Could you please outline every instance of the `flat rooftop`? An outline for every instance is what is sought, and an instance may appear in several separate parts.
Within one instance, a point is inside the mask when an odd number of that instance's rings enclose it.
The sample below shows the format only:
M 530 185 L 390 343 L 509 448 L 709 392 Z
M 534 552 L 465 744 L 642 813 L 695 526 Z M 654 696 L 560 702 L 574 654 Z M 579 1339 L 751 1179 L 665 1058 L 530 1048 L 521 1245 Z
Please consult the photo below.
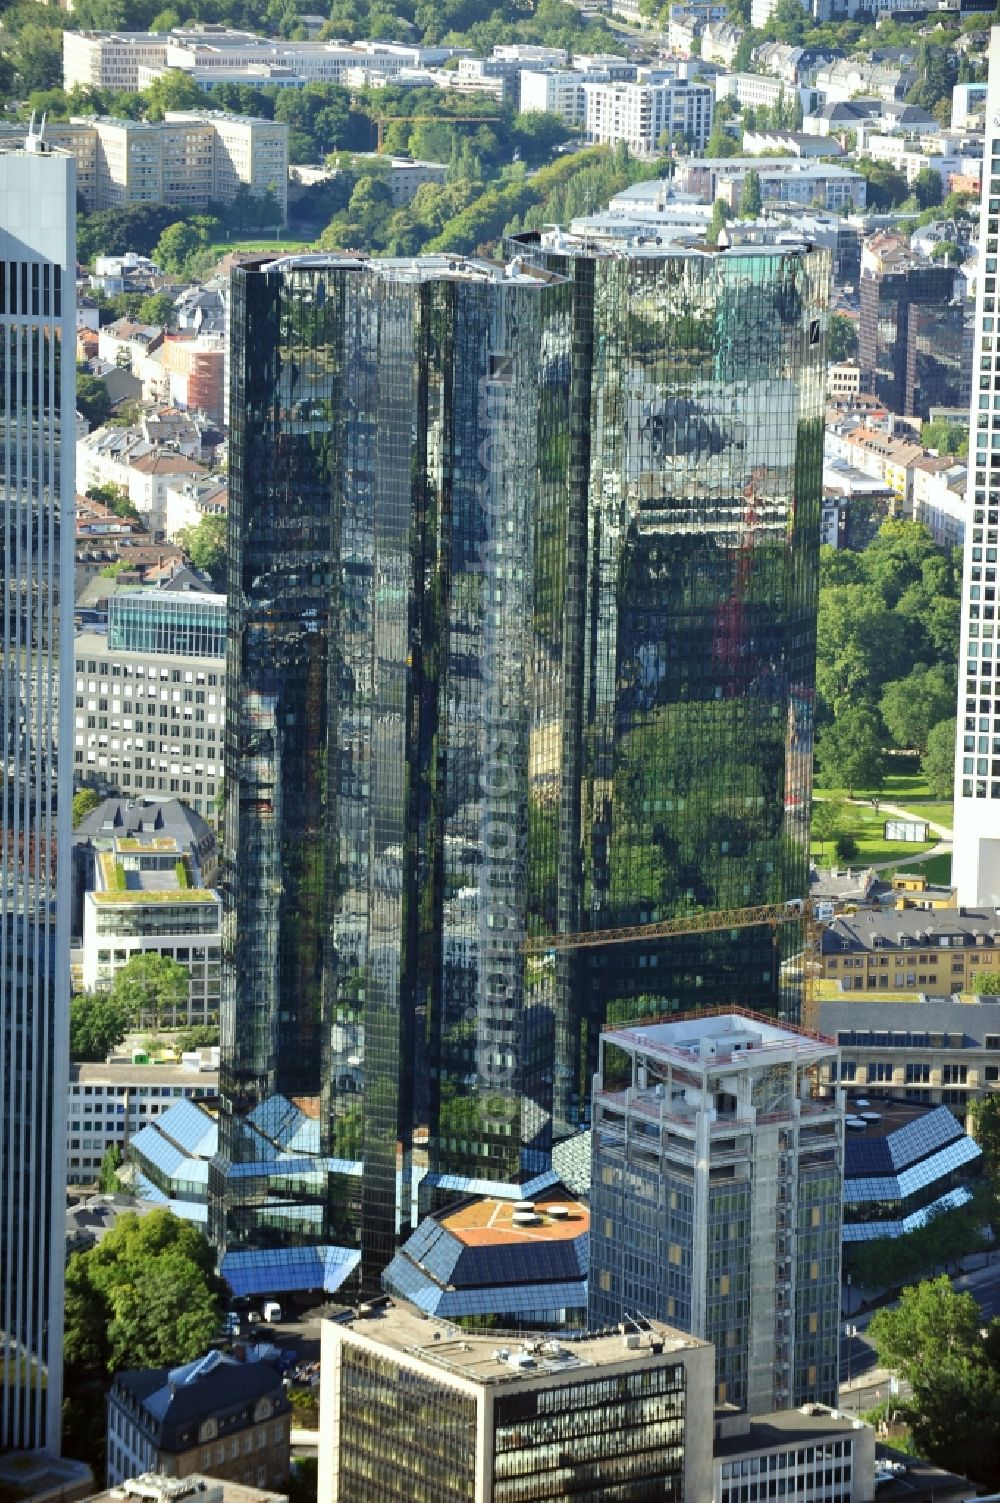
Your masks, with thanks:
M 70 1085 L 118 1085 L 131 1087 L 148 1085 L 195 1086 L 204 1087 L 218 1085 L 219 1068 L 205 1064 L 195 1068 L 187 1068 L 177 1064 L 133 1064 L 124 1062 L 111 1064 L 88 1063 L 70 1065 Z
M 730 1066 L 734 1058 L 753 1055 L 757 1050 L 785 1051 L 793 1055 L 810 1057 L 827 1054 L 835 1046 L 827 1039 L 792 1026 L 781 1026 L 761 1015 L 737 1009 L 713 1013 L 690 1013 L 668 1021 L 638 1022 L 631 1026 L 605 1028 L 601 1039 L 631 1052 L 638 1050 L 689 1064 L 696 1061 L 705 1065 L 716 1063 Z
M 812 1440 L 828 1439 L 832 1436 L 854 1431 L 854 1415 L 824 1411 L 817 1413 L 810 1412 L 814 1406 L 808 1405 L 803 1408 L 776 1412 L 762 1416 L 751 1417 L 747 1428 L 734 1434 L 715 1438 L 713 1445 L 713 1455 L 716 1460 L 760 1451 L 775 1450 Z
M 519 1225 L 514 1224 L 515 1203 L 498 1199 L 484 1199 L 471 1202 L 440 1218 L 441 1224 L 464 1244 L 470 1246 L 509 1245 L 519 1243 L 564 1241 L 572 1240 L 590 1229 L 590 1211 L 579 1201 L 563 1200 L 534 1204 L 534 1210 L 539 1219 L 535 1224 Z M 568 1216 L 554 1217 L 546 1213 L 552 1205 L 567 1208 Z
M 632 1360 L 644 1366 L 671 1354 L 706 1348 L 709 1344 L 657 1321 L 647 1321 L 648 1329 L 634 1333 L 640 1344 L 627 1347 L 628 1336 L 617 1331 L 573 1339 L 565 1333 L 522 1333 L 506 1338 L 494 1331 L 479 1334 L 421 1315 L 393 1302 L 368 1317 L 333 1324 L 403 1354 L 418 1358 L 476 1383 L 499 1383 L 557 1376 L 587 1368 L 599 1368 Z

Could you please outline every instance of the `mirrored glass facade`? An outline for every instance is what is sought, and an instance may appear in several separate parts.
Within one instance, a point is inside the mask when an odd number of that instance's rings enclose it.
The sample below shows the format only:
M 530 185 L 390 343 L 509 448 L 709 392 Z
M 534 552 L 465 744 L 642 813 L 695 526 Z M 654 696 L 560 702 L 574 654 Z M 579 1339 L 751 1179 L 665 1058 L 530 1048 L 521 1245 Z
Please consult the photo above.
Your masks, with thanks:
M 0 525 L 0 753 L 4 773 L 0 791 L 0 1450 L 58 1448 L 60 1423 L 65 1174 L 65 1120 L 68 1068 L 71 756 L 58 761 L 58 743 L 71 744 L 72 652 L 58 649 L 72 638 L 74 393 L 75 166 L 72 157 L 32 150 L 0 150 L 0 487 L 4 493 Z
M 511 264 L 297 258 L 234 274 L 230 628 L 226 771 L 226 950 L 220 1154 L 214 1169 L 213 1231 L 223 1248 L 362 1242 L 365 1276 L 375 1280 L 411 1223 L 413 1169 L 424 1170 L 424 1205 L 439 1184 L 518 1183 L 548 1169 L 552 1137 L 579 1127 L 604 1019 L 730 999 L 777 1011 L 780 957 L 771 930 L 525 958 L 522 939 L 801 895 L 806 883 L 828 256 L 799 249 L 616 255 L 519 238 Z
M 616 255 L 557 232 L 515 239 L 525 257 L 571 278 L 574 291 L 574 374 L 571 443 L 585 496 L 578 713 L 567 771 L 580 791 L 577 822 L 567 834 L 562 910 L 569 929 L 600 929 L 795 897 L 806 892 L 813 727 L 818 548 L 823 436 L 824 333 L 831 265 L 825 251 L 751 246 L 721 255 L 648 249 Z M 802 944 L 797 925 L 781 933 L 765 928 L 576 952 L 544 963 L 554 983 L 558 1024 L 556 1130 L 569 1130 L 585 1110 L 601 1023 L 728 1002 L 790 1015 L 798 998 L 781 993 L 781 959 Z

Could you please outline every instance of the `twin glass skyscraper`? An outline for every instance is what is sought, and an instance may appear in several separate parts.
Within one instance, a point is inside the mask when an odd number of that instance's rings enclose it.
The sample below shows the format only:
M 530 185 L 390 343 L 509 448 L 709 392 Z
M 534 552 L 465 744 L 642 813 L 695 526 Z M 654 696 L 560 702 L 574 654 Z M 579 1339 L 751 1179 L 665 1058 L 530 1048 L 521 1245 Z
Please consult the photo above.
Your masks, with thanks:
M 224 1251 L 269 1250 L 288 1267 L 296 1244 L 361 1245 L 364 1281 L 374 1283 L 410 1222 L 415 1176 L 423 1204 L 483 1184 L 521 1185 L 548 1169 L 551 1144 L 583 1120 L 600 1026 L 607 1018 L 733 1001 L 777 1011 L 780 957 L 771 930 L 526 957 L 524 939 L 799 896 L 806 886 L 828 257 L 805 247 L 608 252 L 571 239 L 522 237 L 508 265 L 443 258 L 372 262 L 344 257 L 291 257 L 234 273 L 230 600 L 225 830 L 226 954 L 220 1154 L 212 1170 L 214 1235 Z
M 0 1450 L 58 1448 L 61 1395 L 65 1177 L 65 1115 L 68 1057 L 71 759 L 57 760 L 59 741 L 71 746 L 72 651 L 60 656 L 60 641 L 72 641 L 75 366 L 75 164 L 72 156 L 48 151 L 31 135 L 24 148 L 0 147 L 0 483 L 3 492 L 0 519 L 0 753 L 0 1270 Z

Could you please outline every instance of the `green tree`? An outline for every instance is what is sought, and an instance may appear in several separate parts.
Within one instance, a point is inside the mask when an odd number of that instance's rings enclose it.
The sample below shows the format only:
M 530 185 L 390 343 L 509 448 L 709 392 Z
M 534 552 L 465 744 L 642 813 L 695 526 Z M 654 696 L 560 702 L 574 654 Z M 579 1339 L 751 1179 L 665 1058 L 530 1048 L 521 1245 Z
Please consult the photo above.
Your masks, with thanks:
M 70 1058 L 76 1062 L 104 1062 L 108 1056 L 124 1039 L 138 1017 L 129 1002 L 105 992 L 98 992 L 73 995 L 70 1004 Z
M 209 515 L 202 518 L 195 526 L 181 529 L 174 535 L 174 540 L 195 567 L 209 574 L 215 582 L 225 577 L 228 541 L 228 521 L 225 515 Z
M 992 970 L 984 970 L 973 974 L 970 981 L 970 991 L 980 995 L 1000 995 L 1000 971 Z M 1000 1097 L 993 1095 L 970 1103 L 970 1113 L 975 1121 L 976 1110 L 981 1106 L 1000 1105 Z M 1000 1122 L 995 1127 L 992 1119 L 988 1117 L 984 1125 L 985 1130 L 988 1134 L 997 1131 L 996 1147 L 1000 1149 Z M 984 1156 L 986 1156 L 986 1150 L 978 1125 L 974 1133 L 984 1150 Z
M 115 1194 L 121 1192 L 123 1185 L 117 1171 L 121 1168 L 123 1161 L 122 1149 L 116 1144 L 112 1144 L 107 1149 L 102 1159 L 98 1176 L 98 1189 L 105 1194 Z
M 852 795 L 855 788 L 879 790 L 884 779 L 881 728 L 877 714 L 865 704 L 851 704 L 844 707 L 831 725 L 825 726 L 817 737 L 817 759 L 819 775 L 825 786 L 845 786 Z
M 151 121 L 158 121 L 163 119 L 167 111 L 182 110 L 196 110 L 204 108 L 204 94 L 197 82 L 185 71 L 178 69 L 168 69 L 144 90 L 147 103 L 146 118 Z
M 905 678 L 885 684 L 879 707 L 882 720 L 894 745 L 899 749 L 926 752 L 931 729 L 948 718 L 955 702 L 954 674 L 943 665 L 928 668 L 918 665 Z
M 165 1013 L 184 1013 L 189 998 L 190 976 L 188 969 L 171 957 L 152 951 L 135 953 L 115 975 L 109 994 L 111 1001 L 127 1011 L 129 1017 L 141 1022 L 149 1020 L 156 1032 Z
M 862 174 L 867 180 L 867 204 L 871 210 L 891 209 L 902 205 L 909 196 L 910 190 L 905 174 L 882 162 L 876 162 L 866 158 L 856 157 L 852 159 L 852 169 Z
M 724 200 L 717 198 L 714 202 L 711 217 L 706 234 L 706 240 L 708 244 L 717 244 L 719 235 L 730 217 L 731 212 Z
M 150 294 L 142 298 L 137 309 L 138 321 L 144 324 L 168 328 L 174 320 L 174 301 L 168 294 L 160 292 Z
M 391 211 L 393 206 L 392 191 L 386 182 L 380 178 L 368 175 L 359 178 L 352 192 L 347 212 L 351 220 L 358 225 L 365 236 L 369 237 L 378 232 Z
M 794 46 L 801 46 L 804 41 L 808 23 L 805 10 L 799 0 L 778 0 L 771 12 L 765 29 L 765 35 L 775 40 Z
M 41 25 L 28 24 L 21 27 L 13 42 L 10 53 L 22 96 L 36 91 L 59 87 L 62 80 L 62 32 L 58 29 Z
M 827 357 L 830 362 L 837 362 L 857 359 L 859 345 L 857 324 L 854 320 L 842 314 L 834 313 L 829 316 L 827 331 Z
M 877 1350 L 880 1364 L 897 1372 L 909 1383 L 914 1384 L 944 1356 L 977 1348 L 982 1317 L 973 1294 L 956 1292 L 945 1275 L 903 1290 L 897 1308 L 879 1310 L 871 1320 L 868 1333 Z
M 834 839 L 841 833 L 848 808 L 843 800 L 823 799 L 813 801 L 811 824 L 812 838 L 820 842 L 821 848 L 825 847 L 827 841 Z
M 982 1151 L 985 1171 L 998 1193 L 1000 1193 L 1000 1095 L 994 1093 L 969 1102 L 974 1136 Z M 983 972 L 974 977 L 975 989 L 985 995 L 1000 995 L 1000 972 Z
M 712 131 L 707 141 L 704 155 L 708 158 L 723 158 L 737 156 L 740 148 L 732 134 L 720 122 L 713 124 Z
M 163 270 L 176 274 L 181 274 L 189 257 L 195 252 L 201 249 L 204 243 L 203 237 L 193 225 L 178 221 L 164 229 L 157 243 L 154 253 L 154 259 Z
M 931 790 L 937 797 L 951 799 L 954 789 L 957 721 L 954 716 L 943 720 L 931 728 L 927 738 L 926 749 L 921 759 L 921 771 L 927 780 Z
M 933 422 L 924 423 L 921 428 L 921 441 L 925 448 L 932 449 L 943 455 L 967 455 L 968 449 L 969 429 L 965 424 L 952 423 L 944 419 L 940 419 Z
M 104 381 L 78 368 L 76 384 L 76 406 L 92 428 L 100 427 L 107 419 L 111 412 L 112 406 L 108 388 Z
M 162 1209 L 143 1217 L 125 1215 L 95 1248 L 72 1255 L 67 1264 L 65 1358 L 72 1375 L 106 1380 L 121 1369 L 182 1364 L 204 1354 L 218 1329 L 223 1286 L 214 1273 L 214 1255 L 205 1238 L 193 1225 Z
M 962 252 L 959 246 L 951 241 L 940 241 L 932 246 L 930 254 L 932 260 L 939 260 L 944 261 L 946 265 L 958 265 L 962 258 Z
M 942 203 L 943 189 L 941 174 L 931 168 L 927 167 L 920 170 L 912 183 L 912 190 L 921 210 L 938 206 Z
M 558 115 L 541 111 L 523 111 L 515 117 L 513 124 L 513 137 L 524 161 L 532 165 L 537 165 L 549 158 L 555 147 L 567 139 L 567 123 Z
M 742 188 L 740 204 L 740 217 L 746 219 L 755 219 L 760 215 L 762 208 L 762 196 L 760 175 L 752 169 L 745 176 Z M 798 0 L 792 2 L 798 5 Z
M 77 828 L 85 817 L 101 805 L 102 801 L 100 796 L 93 788 L 83 788 L 74 794 L 72 802 L 72 827 Z

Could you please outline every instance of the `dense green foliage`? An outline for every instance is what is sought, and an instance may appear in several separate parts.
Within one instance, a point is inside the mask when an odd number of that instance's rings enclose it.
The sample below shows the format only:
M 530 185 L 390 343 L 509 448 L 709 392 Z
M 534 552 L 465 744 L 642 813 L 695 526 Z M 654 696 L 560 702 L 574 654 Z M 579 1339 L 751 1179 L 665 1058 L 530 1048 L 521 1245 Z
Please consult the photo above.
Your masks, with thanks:
M 103 1395 L 112 1376 L 119 1370 L 151 1366 L 174 1366 L 204 1355 L 218 1328 L 224 1286 L 214 1273 L 214 1253 L 198 1229 L 162 1209 L 142 1217 L 124 1216 L 95 1248 L 71 1255 L 66 1268 L 64 1354 L 68 1400 L 64 1412 L 66 1452 L 98 1464 L 103 1451 L 105 1417 Z
M 208 574 L 217 586 L 221 587 L 225 584 L 228 538 L 228 521 L 225 515 L 207 515 L 196 524 L 178 531 L 174 540 L 194 566 Z
M 130 1003 L 105 992 L 75 994 L 70 1003 L 70 1058 L 76 1062 L 102 1062 L 124 1039 L 136 1018 Z
M 75 829 L 87 815 L 100 806 L 101 802 L 100 795 L 94 790 L 90 788 L 80 789 L 73 797 L 72 806 L 72 820 Z
M 821 558 L 817 669 L 817 780 L 821 785 L 878 788 L 881 782 L 881 747 L 918 751 L 929 759 L 940 788 L 943 733 L 936 728 L 947 723 L 953 735 L 959 634 L 960 553 L 939 548 L 921 523 L 889 519 L 863 553 L 823 548 Z
M 857 359 L 859 344 L 858 327 L 855 320 L 842 314 L 834 313 L 829 317 L 827 333 L 827 357 L 832 362 Z
M 108 997 L 112 1004 L 120 1006 L 136 1022 L 150 1020 L 155 1031 L 159 1026 L 164 1014 L 185 1009 L 188 1001 L 190 978 L 187 968 L 169 956 L 152 951 L 135 953 L 115 975 Z
M 918 1451 L 940 1466 L 994 1487 L 1000 1482 L 1000 1320 L 986 1327 L 973 1294 L 955 1292 L 945 1276 L 903 1290 L 899 1306 L 877 1312 L 868 1327 L 881 1365 L 897 1371 L 912 1387 L 912 1398 L 903 1405 Z

